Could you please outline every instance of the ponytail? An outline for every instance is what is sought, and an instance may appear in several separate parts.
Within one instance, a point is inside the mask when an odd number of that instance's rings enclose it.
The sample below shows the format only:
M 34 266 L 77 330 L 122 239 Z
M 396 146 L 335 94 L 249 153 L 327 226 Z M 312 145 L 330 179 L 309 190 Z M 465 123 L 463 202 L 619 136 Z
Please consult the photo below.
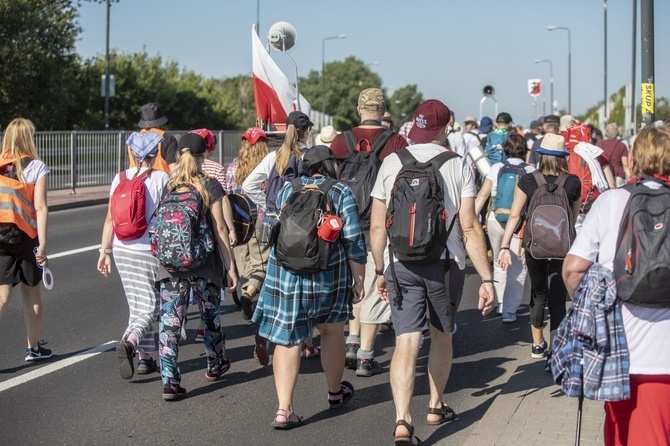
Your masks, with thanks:
M 287 128 L 284 142 L 280 148 L 278 149 L 275 161 L 275 167 L 280 177 L 283 178 L 284 171 L 289 161 L 291 155 L 295 155 L 297 159 L 301 157 L 302 153 L 299 147 L 298 143 L 302 138 L 304 136 L 305 132 L 299 130 L 292 124 L 287 126 Z

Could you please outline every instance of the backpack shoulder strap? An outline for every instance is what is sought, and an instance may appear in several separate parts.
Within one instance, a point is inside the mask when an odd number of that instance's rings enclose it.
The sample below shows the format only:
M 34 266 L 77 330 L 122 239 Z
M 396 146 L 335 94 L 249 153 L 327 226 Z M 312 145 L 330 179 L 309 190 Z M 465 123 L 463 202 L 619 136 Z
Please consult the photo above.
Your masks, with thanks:
M 299 192 L 301 189 L 302 191 L 303 185 L 301 179 L 301 177 L 297 177 L 291 181 L 293 192 Z
M 394 133 L 390 129 L 386 129 L 380 134 L 379 134 L 372 144 L 371 150 L 375 155 L 375 156 L 379 157 L 379 154 L 383 149 L 386 143 L 392 137 Z
M 403 166 L 412 162 L 416 161 L 416 158 L 411 154 L 409 150 L 405 148 L 394 153 L 396 153 L 396 154 L 399 158 Z
M 450 151 L 446 151 L 437 155 L 429 161 L 430 163 L 438 169 L 445 163 L 451 159 L 461 156 L 456 153 Z
M 343 132 L 343 136 L 346 143 L 347 147 L 351 153 L 354 153 L 356 150 L 357 143 L 356 139 L 351 130 L 348 130 Z
M 538 189 L 543 186 L 547 184 L 547 182 L 543 175 L 539 170 L 535 170 L 533 173 L 533 177 L 535 178 L 538 188 Z
M 568 174 L 563 173 L 561 174 L 560 174 L 555 183 L 557 185 L 565 189 L 565 185 L 567 181 L 568 177 Z
M 119 181 L 122 182 L 127 181 L 127 179 L 126 170 L 124 170 L 119 173 Z

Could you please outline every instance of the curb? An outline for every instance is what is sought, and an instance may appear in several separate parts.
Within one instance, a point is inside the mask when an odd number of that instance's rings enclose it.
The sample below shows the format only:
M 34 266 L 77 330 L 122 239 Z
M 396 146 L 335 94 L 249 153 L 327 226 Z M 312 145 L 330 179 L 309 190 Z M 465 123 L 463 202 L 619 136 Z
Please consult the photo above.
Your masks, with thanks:
M 73 209 L 83 207 L 105 204 L 107 204 L 110 198 L 106 197 L 104 198 L 99 198 L 73 201 L 51 205 L 48 206 L 49 211 L 57 211 Z

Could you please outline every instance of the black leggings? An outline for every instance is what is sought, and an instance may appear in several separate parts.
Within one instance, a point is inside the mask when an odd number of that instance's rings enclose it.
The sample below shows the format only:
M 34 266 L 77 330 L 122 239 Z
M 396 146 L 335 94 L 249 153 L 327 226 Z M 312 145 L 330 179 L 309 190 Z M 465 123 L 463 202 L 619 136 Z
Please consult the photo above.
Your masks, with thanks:
M 526 263 L 532 286 L 530 304 L 530 309 L 531 325 L 537 328 L 542 328 L 544 324 L 544 308 L 548 305 L 550 313 L 550 331 L 556 330 L 566 314 L 566 301 L 567 291 L 562 278 L 562 272 L 563 260 L 551 259 L 535 259 L 526 251 Z

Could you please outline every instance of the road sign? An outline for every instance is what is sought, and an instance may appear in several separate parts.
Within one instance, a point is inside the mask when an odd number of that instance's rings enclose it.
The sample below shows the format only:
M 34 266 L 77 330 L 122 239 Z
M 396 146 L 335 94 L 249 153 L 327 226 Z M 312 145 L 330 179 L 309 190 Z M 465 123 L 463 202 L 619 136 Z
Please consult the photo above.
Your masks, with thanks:
M 542 84 L 541 79 L 529 79 L 528 82 L 528 90 L 530 95 L 534 97 L 535 97 L 539 96 L 542 92 Z
M 114 75 L 110 75 L 109 90 L 110 88 L 109 94 L 110 98 L 115 96 L 115 79 Z M 101 75 L 101 96 L 105 98 L 105 81 L 106 77 L 103 73 L 103 75 Z

